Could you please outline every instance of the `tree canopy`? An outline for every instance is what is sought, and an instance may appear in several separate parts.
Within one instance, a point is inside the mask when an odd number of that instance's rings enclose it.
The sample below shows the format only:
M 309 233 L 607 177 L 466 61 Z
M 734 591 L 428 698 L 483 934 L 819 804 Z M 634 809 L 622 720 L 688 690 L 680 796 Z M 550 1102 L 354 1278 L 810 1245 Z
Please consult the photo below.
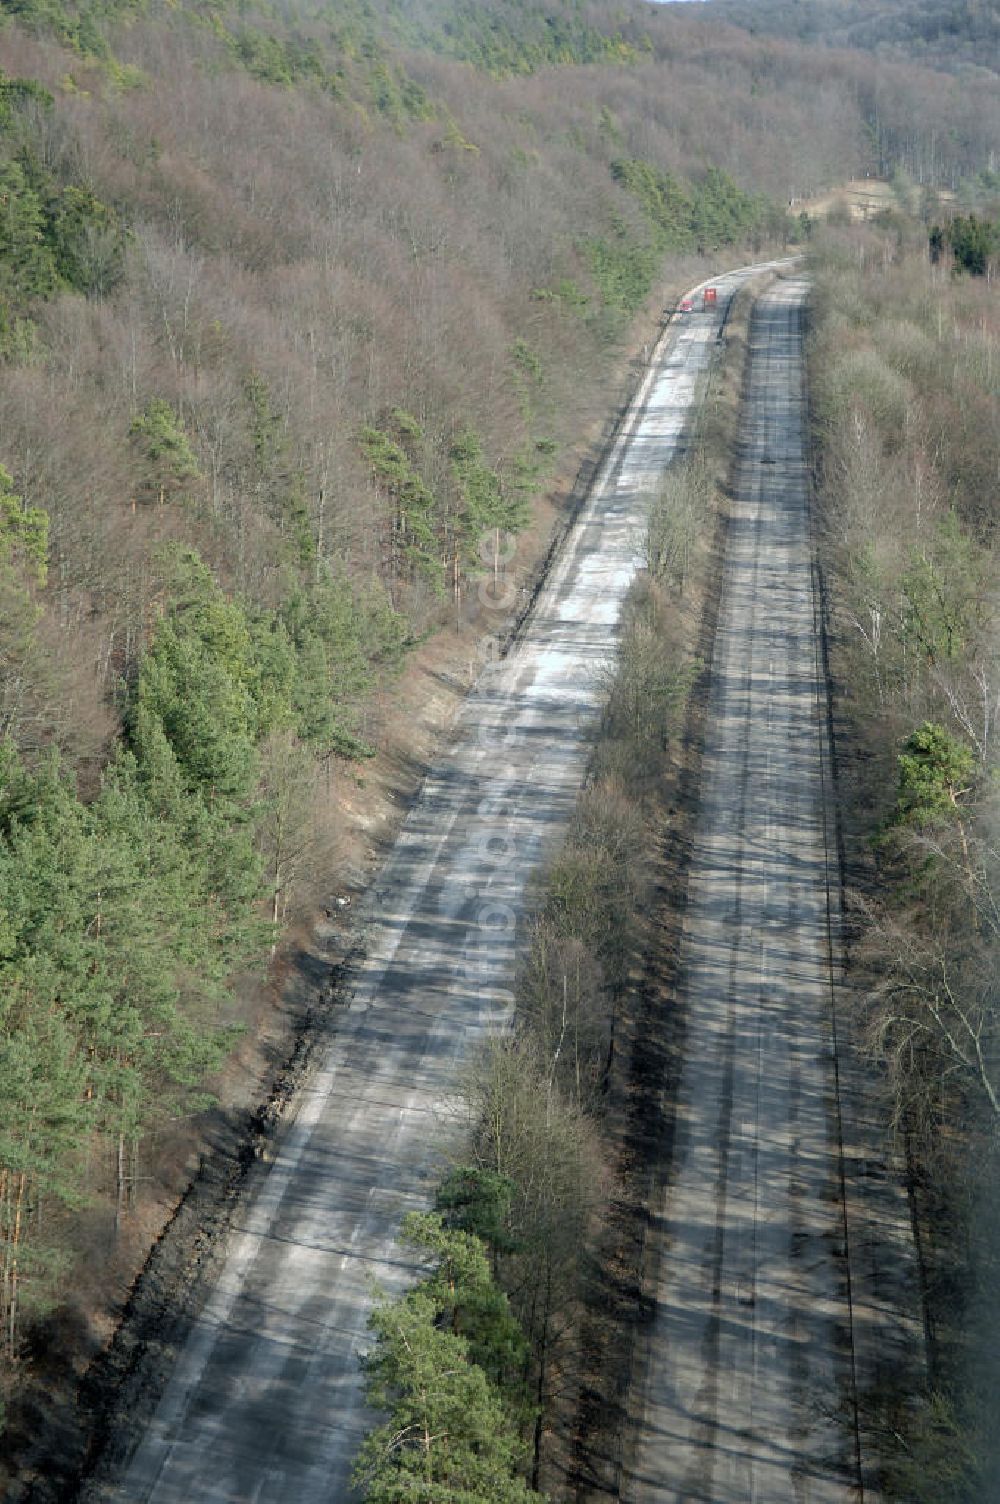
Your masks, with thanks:
M 528 1454 L 510 1398 L 517 1395 L 526 1343 L 502 1293 L 494 1284 L 483 1244 L 472 1234 L 446 1227 L 437 1214 L 413 1214 L 404 1222 L 403 1241 L 431 1264 L 428 1274 L 399 1300 L 379 1303 L 369 1321 L 376 1345 L 365 1360 L 367 1396 L 373 1407 L 388 1413 L 388 1419 L 368 1437 L 359 1456 L 355 1476 L 369 1504 L 396 1504 L 403 1499 L 429 1504 L 527 1504 L 540 1498 L 520 1477 Z

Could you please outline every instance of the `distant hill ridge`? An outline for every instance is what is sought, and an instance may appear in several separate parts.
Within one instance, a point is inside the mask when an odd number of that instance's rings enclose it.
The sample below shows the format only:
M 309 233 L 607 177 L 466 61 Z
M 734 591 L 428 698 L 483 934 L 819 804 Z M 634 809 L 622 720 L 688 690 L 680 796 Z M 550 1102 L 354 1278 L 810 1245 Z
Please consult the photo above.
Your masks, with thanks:
M 974 69 L 1000 73 L 1000 9 L 995 0 L 711 0 L 711 12 L 758 35 L 771 34 L 806 43 L 859 49 L 951 71 Z

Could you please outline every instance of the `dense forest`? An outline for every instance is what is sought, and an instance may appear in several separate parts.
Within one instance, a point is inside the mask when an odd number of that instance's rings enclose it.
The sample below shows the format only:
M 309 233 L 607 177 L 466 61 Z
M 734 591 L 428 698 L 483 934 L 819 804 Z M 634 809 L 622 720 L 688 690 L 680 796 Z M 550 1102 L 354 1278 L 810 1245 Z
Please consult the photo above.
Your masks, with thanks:
M 1000 110 L 994 87 L 844 53 L 829 56 L 670 10 L 527 0 L 403 5 L 395 0 L 289 7 L 120 0 L 13 0 L 0 24 L 0 1310 L 11 1437 L 24 1425 L 42 1315 L 92 1287 L 143 1196 L 156 1136 L 205 1110 L 246 1017 L 244 999 L 273 957 L 288 923 L 337 883 L 322 847 L 335 787 L 379 747 L 383 695 L 419 643 L 444 630 L 474 633 L 481 537 L 523 532 L 538 498 L 609 397 L 609 380 L 665 285 L 802 237 L 786 201 L 871 169 L 951 187 L 970 210 L 989 188 Z
M 867 1397 L 888 1463 L 888 1496 L 943 1504 L 995 1497 L 1000 1477 L 996 1430 L 995 1312 L 1000 1294 L 997 1235 L 1000 1212 L 1000 1019 L 997 990 L 1000 895 L 998 856 L 998 667 L 996 474 L 1000 455 L 996 298 L 988 280 L 943 257 L 929 259 L 926 226 L 890 214 L 880 227 L 826 232 L 817 268 L 815 320 L 811 357 L 821 548 L 831 588 L 834 674 L 842 759 L 841 807 L 847 841 L 855 1027 L 890 1088 L 886 1115 L 906 1156 L 927 1321 L 927 1391 L 918 1397 L 889 1374 L 883 1392 Z

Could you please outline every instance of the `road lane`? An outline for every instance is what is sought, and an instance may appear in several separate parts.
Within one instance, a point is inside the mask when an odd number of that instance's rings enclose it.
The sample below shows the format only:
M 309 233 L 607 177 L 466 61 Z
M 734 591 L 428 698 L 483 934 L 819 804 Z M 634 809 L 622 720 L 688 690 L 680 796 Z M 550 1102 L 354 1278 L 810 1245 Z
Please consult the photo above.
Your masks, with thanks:
M 658 1215 L 654 1321 L 636 1384 L 636 1446 L 622 1496 L 632 1504 L 703 1501 L 708 1504 L 841 1504 L 858 1496 L 852 1332 L 831 1029 L 832 955 L 828 906 L 826 690 L 819 663 L 807 497 L 802 341 L 803 281 L 782 282 L 758 301 L 752 324 L 750 369 L 712 672 L 702 777 L 702 801 L 690 873 L 681 966 L 687 1049 L 681 1072 L 673 1164 Z
M 238 1216 L 224 1270 L 188 1337 L 153 1419 L 123 1478 L 100 1497 L 165 1504 L 309 1504 L 347 1501 L 352 1459 L 371 1419 L 361 1397 L 357 1354 L 365 1349 L 373 1278 L 387 1291 L 401 1288 L 409 1273 L 394 1242 L 401 1216 L 431 1195 L 448 1130 L 449 1100 L 461 1060 L 475 1040 L 508 1020 L 516 923 L 527 877 L 570 814 L 585 768 L 598 694 L 598 670 L 610 657 L 620 606 L 636 569 L 646 492 L 671 458 L 706 373 L 728 297 L 754 268 L 719 279 L 719 308 L 691 316 L 656 348 L 648 374 L 522 636 L 507 659 L 484 672 L 463 709 L 454 746 L 430 777 L 377 881 L 368 909 L 368 954 L 349 1005 L 281 1136 L 266 1179 Z

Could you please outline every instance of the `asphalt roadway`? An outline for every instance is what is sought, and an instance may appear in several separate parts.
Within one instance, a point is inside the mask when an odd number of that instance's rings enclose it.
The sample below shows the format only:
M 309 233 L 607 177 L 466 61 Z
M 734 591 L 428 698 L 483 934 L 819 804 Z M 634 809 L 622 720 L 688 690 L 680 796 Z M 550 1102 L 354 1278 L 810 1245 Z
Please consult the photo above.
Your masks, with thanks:
M 757 301 L 751 328 L 751 355 L 707 715 L 699 817 L 690 873 L 680 972 L 687 1047 L 681 1069 L 673 1161 L 656 1219 L 655 1317 L 634 1384 L 634 1447 L 622 1498 L 633 1504 L 839 1504 L 862 1497 L 862 1465 L 856 1421 L 855 1323 L 848 1265 L 841 1113 L 835 1059 L 838 893 L 830 825 L 827 693 L 817 638 L 817 608 L 808 516 L 802 326 L 806 283 L 781 281 Z
M 639 562 L 645 495 L 673 456 L 710 362 L 730 295 L 757 267 L 717 279 L 719 307 L 686 315 L 658 341 L 647 375 L 517 644 L 506 659 L 485 667 L 463 710 L 453 746 L 429 777 L 368 902 L 368 957 L 355 982 L 353 994 L 279 1138 L 266 1176 L 237 1217 L 221 1276 L 193 1324 L 151 1422 L 123 1475 L 101 1498 L 184 1504 L 347 1504 L 353 1458 L 373 1418 L 364 1405 L 358 1359 L 367 1346 L 373 1282 L 388 1292 L 402 1287 L 410 1273 L 395 1241 L 402 1214 L 429 1201 L 454 1122 L 454 1088 L 463 1059 L 478 1040 L 509 1022 L 515 929 L 530 872 L 565 825 L 583 777 L 599 695 L 598 672 L 611 657 L 621 604 Z M 808 778 L 808 760 L 802 748 L 795 753 Z

